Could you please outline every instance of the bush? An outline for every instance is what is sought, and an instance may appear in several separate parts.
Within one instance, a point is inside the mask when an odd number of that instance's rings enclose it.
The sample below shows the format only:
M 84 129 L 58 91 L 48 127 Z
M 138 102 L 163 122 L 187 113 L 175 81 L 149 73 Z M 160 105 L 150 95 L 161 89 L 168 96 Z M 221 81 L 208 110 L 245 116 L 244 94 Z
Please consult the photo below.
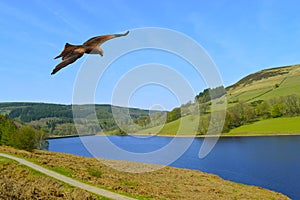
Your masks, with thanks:
M 94 167 L 91 167 L 87 169 L 87 170 L 89 174 L 90 175 L 94 177 L 101 178 L 103 173 L 104 172 L 100 171 L 102 170 Z

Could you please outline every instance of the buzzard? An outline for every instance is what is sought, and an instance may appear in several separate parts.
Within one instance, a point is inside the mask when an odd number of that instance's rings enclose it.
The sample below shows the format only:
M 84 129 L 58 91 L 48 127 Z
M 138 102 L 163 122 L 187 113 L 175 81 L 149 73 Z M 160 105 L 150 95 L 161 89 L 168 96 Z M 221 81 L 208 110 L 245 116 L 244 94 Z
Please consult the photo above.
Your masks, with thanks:
M 62 57 L 62 61 L 54 68 L 51 74 L 52 75 L 56 73 L 61 69 L 74 62 L 85 54 L 99 54 L 103 57 L 103 51 L 100 47 L 100 45 L 109 40 L 114 38 L 128 35 L 129 31 L 125 32 L 127 33 L 119 34 L 115 34 L 98 36 L 91 38 L 85 42 L 81 45 L 74 45 L 67 43 L 66 43 L 64 48 L 62 52 L 57 56 L 56 55 L 55 59 Z

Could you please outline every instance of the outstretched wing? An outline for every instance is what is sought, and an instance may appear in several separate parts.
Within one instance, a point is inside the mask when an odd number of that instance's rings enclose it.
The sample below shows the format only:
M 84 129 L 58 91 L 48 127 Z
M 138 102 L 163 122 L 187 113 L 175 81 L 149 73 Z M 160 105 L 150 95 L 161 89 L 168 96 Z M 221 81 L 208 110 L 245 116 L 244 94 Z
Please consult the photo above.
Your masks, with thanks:
M 77 48 L 78 48 L 78 46 L 69 44 L 70 43 L 66 43 L 64 48 L 62 52 L 57 56 L 53 59 L 56 59 L 60 57 L 64 57 L 63 58 L 69 54 Z
M 121 34 L 117 34 L 107 35 L 97 36 L 90 39 L 83 43 L 83 46 L 87 47 L 96 48 L 98 46 L 99 46 L 108 40 L 118 37 L 124 36 L 128 35 L 129 31 L 125 32 L 127 33 Z
M 61 69 L 74 62 L 78 59 L 83 56 L 83 53 L 74 53 L 70 55 L 69 55 L 62 60 L 63 61 L 59 63 L 53 70 L 51 74 L 52 75 L 59 71 Z

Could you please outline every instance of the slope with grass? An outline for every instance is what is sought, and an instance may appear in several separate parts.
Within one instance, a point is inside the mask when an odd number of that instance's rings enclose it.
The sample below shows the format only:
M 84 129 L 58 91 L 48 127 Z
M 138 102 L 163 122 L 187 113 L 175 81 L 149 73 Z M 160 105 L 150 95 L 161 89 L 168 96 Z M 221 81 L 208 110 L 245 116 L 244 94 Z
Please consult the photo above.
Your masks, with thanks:
M 267 100 L 275 97 L 282 96 L 286 96 L 292 94 L 300 94 L 300 65 L 294 65 L 290 66 L 287 66 L 268 69 L 263 70 L 249 75 L 243 78 L 236 83 L 226 88 L 228 102 L 237 101 L 235 100 L 249 102 L 257 100 Z
M 290 118 L 276 118 L 259 121 L 252 124 L 242 126 L 231 130 L 228 134 L 229 135 L 245 135 L 249 134 L 256 135 L 273 135 L 294 134 L 300 134 L 300 117 L 292 117 Z
M 162 126 L 149 128 L 147 129 L 141 130 L 134 134 L 141 135 L 175 135 L 179 136 L 196 135 L 197 132 L 199 116 L 189 115 L 188 116 L 182 117 L 174 121 L 167 123 Z
M 16 162 L 6 158 L 0 156 L 0 199 L 71 199 L 106 199 L 87 192 L 83 190 L 73 187 L 69 185 L 53 179 L 38 172 L 29 168 L 19 164 Z
M 90 192 L 94 194 L 103 196 L 107 198 L 123 200 L 132 200 L 134 199 L 123 195 L 122 195 L 106 190 L 87 184 L 69 177 L 67 176 L 71 176 L 72 172 L 72 170 L 67 170 L 69 169 L 63 170 L 60 169 L 62 168 L 57 168 L 50 170 L 35 164 L 32 162 L 26 160 L 26 159 L 14 156 L 14 155 L 3 153 L 0 152 L 0 158 L 2 157 L 10 159 L 16 161 L 21 164 L 24 165 L 29 168 L 46 175 L 50 177 L 68 184 L 71 186 L 85 190 Z M 58 170 L 59 169 L 59 172 L 54 172 L 57 171 Z M 66 176 L 66 171 L 67 171 L 67 175 Z
M 300 96 L 300 65 L 292 65 L 294 66 L 289 66 L 267 69 L 248 75 L 233 85 L 226 88 L 227 108 L 231 108 L 241 103 L 248 104 L 265 101 L 270 101 L 276 98 L 283 97 L 294 94 Z M 199 118 L 192 115 L 189 116 L 185 116 L 174 121 L 165 124 L 163 128 L 155 127 L 138 132 L 140 134 L 146 134 L 169 135 L 195 135 L 195 123 L 187 119 L 192 118 L 197 121 Z M 298 129 L 296 125 L 292 124 L 290 126 L 285 128 L 272 125 L 274 129 L 266 128 L 267 132 L 264 134 L 275 134 L 276 132 L 297 133 Z M 186 128 L 190 126 L 185 133 L 178 131 L 179 124 L 183 124 Z M 279 118 L 275 120 L 279 124 L 285 123 L 283 119 Z M 251 130 L 247 130 L 242 133 L 245 135 L 250 135 Z M 215 100 L 216 102 L 225 100 L 221 98 Z M 254 126 L 259 125 L 259 123 L 255 123 L 250 126 Z M 202 114 L 202 117 L 210 117 L 207 113 L 206 116 Z M 210 111 L 209 107 L 206 111 L 206 113 Z M 296 117 L 290 120 L 295 121 Z M 259 134 L 263 134 L 262 130 Z M 233 131 L 240 130 L 239 128 Z M 257 120 L 263 119 L 258 118 Z

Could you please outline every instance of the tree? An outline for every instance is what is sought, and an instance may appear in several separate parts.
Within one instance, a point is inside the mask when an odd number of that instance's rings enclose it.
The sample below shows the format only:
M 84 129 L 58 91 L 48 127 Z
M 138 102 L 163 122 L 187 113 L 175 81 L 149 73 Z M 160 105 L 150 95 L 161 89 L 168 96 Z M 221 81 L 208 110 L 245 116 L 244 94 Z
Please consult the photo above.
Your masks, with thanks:
M 45 135 L 43 131 L 41 130 L 37 130 L 31 127 L 27 126 L 23 126 L 19 128 L 15 125 L 13 121 L 1 115 L 0 116 L 0 145 L 4 145 L 11 146 L 16 148 L 23 149 L 28 151 L 32 151 L 34 149 L 43 149 L 47 148 L 48 145 L 45 139 Z
M 274 104 L 271 108 L 271 112 L 270 112 L 272 117 L 274 118 L 281 117 L 283 114 L 283 105 L 278 103 L 279 104 Z
M 205 103 L 209 101 L 220 97 L 226 94 L 226 92 L 224 86 L 218 86 L 220 87 L 212 88 L 208 88 L 203 90 L 203 92 L 200 92 L 197 96 L 196 94 L 195 101 L 196 102 L 201 103 Z
M 262 103 L 258 104 L 255 106 L 256 114 L 259 117 L 265 118 L 269 118 L 270 116 L 270 106 L 268 102 L 264 101 Z
M 181 108 L 174 108 L 173 110 L 167 113 L 167 122 L 170 122 L 180 118 L 181 116 Z
M 37 137 L 36 133 L 34 129 L 28 126 L 23 126 L 14 134 L 12 138 L 13 138 L 14 144 L 13 146 L 19 149 L 23 149 L 29 151 L 34 151 L 32 150 L 36 148 L 36 143 Z
M 149 116 L 142 116 L 137 119 L 132 120 L 135 121 L 133 122 L 137 124 L 141 127 L 144 127 L 148 125 L 151 121 Z
M 13 134 L 17 131 L 17 127 L 13 122 L 13 121 L 9 119 L 2 115 L 0 115 L 0 145 L 8 145 L 8 146 L 12 145 L 11 136 Z
M 295 116 L 300 114 L 300 99 L 297 95 L 293 94 L 294 95 L 289 95 L 284 98 L 283 109 L 283 114 L 287 116 Z
M 198 133 L 201 135 L 205 135 L 206 134 L 208 130 L 209 124 L 210 118 L 209 120 L 210 116 L 203 116 L 202 118 L 202 115 L 199 119 Z
M 22 127 L 18 129 L 18 131 L 14 134 L 12 136 L 13 141 L 13 145 L 12 146 L 19 149 L 23 149 L 28 151 L 32 151 L 35 149 L 42 149 L 46 147 L 47 147 L 47 143 L 45 141 L 45 136 L 43 132 L 41 131 L 36 130 L 33 128 L 29 126 L 22 126 Z
M 209 104 L 207 103 L 202 103 L 200 104 L 199 105 L 199 113 L 202 114 L 206 114 L 208 109 L 209 109 Z

